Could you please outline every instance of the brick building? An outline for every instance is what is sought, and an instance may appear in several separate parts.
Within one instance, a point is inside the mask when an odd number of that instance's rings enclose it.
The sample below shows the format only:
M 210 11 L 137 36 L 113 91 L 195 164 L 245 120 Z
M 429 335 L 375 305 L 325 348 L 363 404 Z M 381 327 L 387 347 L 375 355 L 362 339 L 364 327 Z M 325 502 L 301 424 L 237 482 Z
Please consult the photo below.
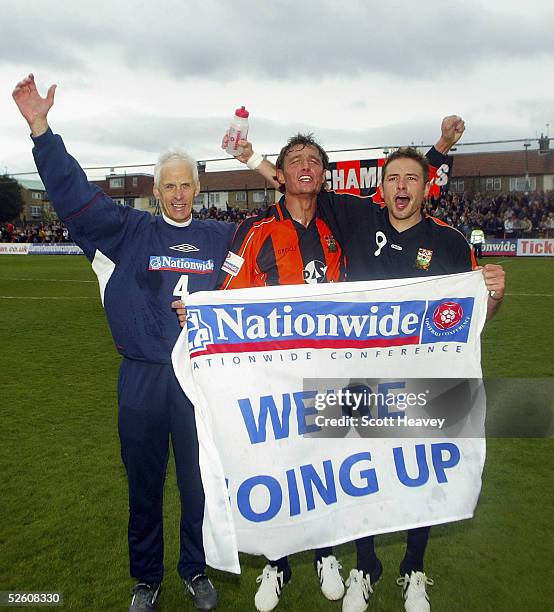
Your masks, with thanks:
M 50 219 L 56 216 L 53 210 L 44 186 L 41 180 L 35 179 L 17 179 L 21 189 L 21 193 L 23 201 L 23 207 L 19 216 L 20 221 L 24 223 L 36 223 Z
M 487 195 L 503 192 L 549 191 L 554 190 L 554 150 L 549 148 L 549 139 L 544 137 L 539 140 L 539 149 L 530 150 L 527 146 L 525 150 L 517 151 L 454 154 L 454 163 L 450 189 L 455 192 L 473 194 L 477 192 Z
M 93 182 L 97 185 L 117 203 L 121 205 L 129 206 L 136 209 L 148 211 L 153 213 L 156 209 L 156 200 L 153 195 L 153 176 L 145 173 L 121 174 L 112 173 L 102 180 L 96 180 Z
M 263 207 L 265 203 L 273 203 L 275 199 L 275 190 L 270 189 L 263 177 L 253 171 L 247 170 L 204 172 L 203 164 L 199 164 L 199 173 L 201 191 L 194 203 L 195 210 L 214 207 L 225 210 L 229 207 L 245 209 L 253 209 Z M 153 194 L 153 175 L 139 173 L 135 174 L 109 174 L 106 179 L 93 181 L 119 204 L 154 213 L 157 209 L 157 204 Z
M 232 171 L 200 172 L 201 191 L 195 200 L 194 208 L 199 211 L 202 207 L 209 208 L 214 207 L 224 210 L 228 207 L 250 210 L 274 203 L 279 198 L 281 194 L 267 184 L 264 178 L 256 172 L 249 170 L 236 170 Z

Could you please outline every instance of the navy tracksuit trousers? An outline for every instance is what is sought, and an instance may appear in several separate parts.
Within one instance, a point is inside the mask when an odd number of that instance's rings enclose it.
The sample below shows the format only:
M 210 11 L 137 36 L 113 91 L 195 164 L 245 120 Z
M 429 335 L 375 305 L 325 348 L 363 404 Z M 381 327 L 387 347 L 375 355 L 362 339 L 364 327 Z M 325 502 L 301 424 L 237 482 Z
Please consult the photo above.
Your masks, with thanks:
M 202 525 L 204 513 L 204 495 L 198 459 L 198 443 L 193 406 L 183 392 L 174 374 L 171 364 L 148 363 L 124 358 L 120 368 L 118 388 L 119 414 L 118 424 L 122 458 L 127 472 L 129 491 L 129 513 L 128 536 L 131 575 L 145 583 L 161 582 L 164 573 L 163 558 L 163 491 L 169 454 L 169 441 L 171 437 L 176 466 L 176 471 L 181 503 L 180 542 L 180 556 L 177 569 L 182 578 L 191 578 L 205 570 L 205 559 L 202 537 Z

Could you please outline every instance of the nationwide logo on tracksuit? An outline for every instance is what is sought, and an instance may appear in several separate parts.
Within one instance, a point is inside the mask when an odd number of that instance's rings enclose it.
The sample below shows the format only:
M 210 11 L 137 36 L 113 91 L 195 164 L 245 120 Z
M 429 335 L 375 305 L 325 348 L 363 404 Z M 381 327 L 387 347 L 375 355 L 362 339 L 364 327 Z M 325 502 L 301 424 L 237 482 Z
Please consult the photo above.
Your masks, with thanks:
M 467 343 L 475 298 L 446 298 L 441 300 L 428 301 L 424 300 L 369 303 L 312 301 L 233 305 L 201 306 L 189 308 L 187 321 L 189 350 L 191 357 L 215 353 L 259 352 L 300 348 L 314 348 L 318 349 L 388 347 L 445 342 Z
M 166 256 L 150 256 L 148 270 L 153 271 L 172 271 L 193 274 L 209 274 L 214 272 L 214 262 L 212 259 L 204 260 Z

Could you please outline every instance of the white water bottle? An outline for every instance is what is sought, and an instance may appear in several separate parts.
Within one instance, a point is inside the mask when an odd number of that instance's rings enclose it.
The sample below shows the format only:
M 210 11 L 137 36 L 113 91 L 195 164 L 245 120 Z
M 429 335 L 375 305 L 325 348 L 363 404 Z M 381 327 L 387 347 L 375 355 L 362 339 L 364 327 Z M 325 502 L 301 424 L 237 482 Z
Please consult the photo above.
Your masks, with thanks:
M 226 151 L 230 156 L 239 156 L 243 151 L 243 147 L 238 147 L 238 141 L 247 138 L 249 125 L 248 121 L 249 113 L 243 105 L 242 107 L 236 110 L 230 127 L 227 133 L 228 137 L 228 141 Z

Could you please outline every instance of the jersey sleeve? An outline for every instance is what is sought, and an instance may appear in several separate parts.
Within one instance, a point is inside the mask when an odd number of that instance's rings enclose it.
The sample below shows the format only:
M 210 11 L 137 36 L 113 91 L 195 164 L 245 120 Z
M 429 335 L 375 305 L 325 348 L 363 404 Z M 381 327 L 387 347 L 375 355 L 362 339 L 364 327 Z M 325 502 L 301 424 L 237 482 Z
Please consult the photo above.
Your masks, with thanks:
M 441 195 L 441 191 L 447 187 L 451 173 L 453 161 L 452 156 L 442 154 L 433 147 L 427 151 L 426 156 L 430 164 L 429 171 L 429 181 L 430 185 L 429 192 L 429 197 L 437 198 Z
M 261 285 L 260 278 L 260 274 L 256 272 L 257 265 L 256 260 L 257 258 L 256 243 L 254 235 L 255 229 L 251 220 L 245 219 L 238 227 L 231 243 L 230 249 L 222 266 L 217 285 L 218 289 L 235 289 L 252 287 Z
M 321 215 L 342 247 L 349 238 L 354 228 L 362 227 L 367 223 L 374 224 L 374 217 L 382 207 L 367 196 L 363 197 L 354 195 L 334 192 L 321 192 L 318 196 L 318 207 Z
M 448 245 L 448 251 L 451 261 L 450 265 L 452 273 L 468 272 L 476 269 L 478 265 L 471 247 L 464 236 L 457 230 L 453 228 L 449 228 Z
M 54 135 L 49 128 L 46 133 L 34 139 L 33 154 L 38 171 L 55 210 L 59 217 L 68 227 L 75 242 L 82 248 L 89 260 L 93 260 L 96 250 L 99 250 L 116 263 L 119 259 L 128 234 L 136 232 L 141 222 L 145 222 L 147 213 L 142 213 L 131 208 L 119 206 L 96 185 L 88 181 L 86 175 L 75 159 L 68 153 L 60 136 Z

